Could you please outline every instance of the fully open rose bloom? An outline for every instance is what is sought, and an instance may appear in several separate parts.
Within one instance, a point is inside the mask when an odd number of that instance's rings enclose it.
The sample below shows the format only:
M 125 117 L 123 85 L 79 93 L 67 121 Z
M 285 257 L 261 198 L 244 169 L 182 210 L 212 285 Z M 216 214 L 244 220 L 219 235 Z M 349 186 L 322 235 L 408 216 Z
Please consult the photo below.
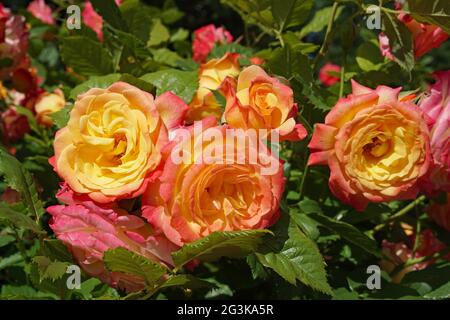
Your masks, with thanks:
M 271 77 L 259 66 L 253 65 L 244 69 L 239 75 L 236 87 L 230 78 L 226 79 L 223 88 L 224 93 L 226 97 L 226 104 L 224 117 L 228 125 L 233 128 L 251 129 L 266 129 L 270 131 L 276 131 L 282 140 L 301 140 L 306 137 L 307 133 L 304 127 L 300 124 L 296 124 L 295 119 L 297 112 L 297 107 L 294 101 L 293 93 L 292 89 L 275 78 Z
M 398 95 L 401 88 L 394 89 L 384 86 L 379 86 L 375 91 L 352 81 L 353 93 L 346 98 L 341 98 L 326 117 L 324 124 L 317 124 L 310 144 L 311 154 L 308 164 L 313 165 L 317 164 L 328 165 L 331 171 L 329 186 L 334 195 L 346 204 L 350 204 L 358 210 L 363 211 L 369 202 L 379 202 L 404 199 L 414 199 L 419 191 L 418 180 L 427 172 L 430 160 L 429 139 L 429 134 L 427 126 L 418 107 L 412 103 L 399 100 Z
M 150 184 L 143 197 L 143 215 L 152 224 L 166 235 L 168 239 L 179 246 L 206 236 L 216 231 L 229 231 L 267 228 L 279 217 L 279 205 L 284 186 L 284 181 L 281 162 L 269 152 L 263 144 L 250 144 L 244 131 L 237 135 L 248 143 L 240 148 L 225 138 L 226 127 L 215 127 L 216 121 L 215 117 L 210 117 L 179 133 L 168 149 L 168 153 L 162 174 L 155 183 Z M 256 161 L 250 161 L 250 155 L 257 156 Z M 234 157 L 247 157 L 239 162 Z M 183 153 L 183 160 L 177 157 Z
M 112 202 L 119 199 L 136 197 L 144 191 L 146 185 L 151 179 L 151 174 L 159 164 L 161 159 L 161 149 L 167 141 L 167 130 L 177 126 L 182 120 L 187 107 L 181 99 L 169 92 L 160 96 L 154 101 L 152 95 L 124 82 L 118 82 L 105 89 L 94 88 L 77 98 L 67 126 L 57 132 L 54 143 L 55 155 L 51 162 L 60 176 L 76 193 L 89 195 L 93 200 L 102 203 Z
M 219 89 L 223 82 L 228 77 L 236 77 L 240 71 L 240 66 L 238 60 L 239 55 L 234 53 L 227 53 L 221 58 L 213 59 L 200 66 L 199 71 L 199 87 L 192 101 L 189 105 L 189 109 L 186 118 L 187 123 L 192 123 L 195 121 L 201 120 L 206 117 L 212 115 L 219 119 L 220 119 L 222 112 L 221 108 L 212 91 Z
M 61 200 L 68 203 L 68 206 L 59 205 L 48 207 L 48 211 L 51 215 L 50 226 L 58 239 L 67 246 L 76 261 L 88 275 L 96 277 L 112 286 L 129 292 L 141 290 L 145 287 L 145 280 L 139 277 L 118 272 L 111 272 L 107 270 L 103 261 L 103 256 L 106 250 L 122 247 L 153 261 L 167 265 L 173 264 L 170 253 L 177 248 L 163 237 L 154 235 L 152 230 L 146 222 L 137 216 L 129 214 L 120 208 L 112 206 L 106 207 L 100 207 L 86 197 L 81 197 L 78 201 L 73 198 L 71 191 L 64 187 L 57 196 Z
M 450 192 L 450 71 L 444 71 L 435 73 L 436 83 L 430 87 L 430 95 L 422 101 L 420 106 L 427 116 L 431 137 L 431 142 L 432 162 L 430 171 L 424 180 L 424 188 L 429 192 L 438 191 L 440 190 Z
M 216 43 L 221 43 L 223 44 L 230 43 L 233 39 L 232 35 L 228 31 L 221 27 L 217 28 L 212 24 L 209 24 L 198 29 L 194 31 L 194 38 L 192 46 L 193 56 L 193 60 L 201 63 L 205 61 L 208 55 L 214 47 Z

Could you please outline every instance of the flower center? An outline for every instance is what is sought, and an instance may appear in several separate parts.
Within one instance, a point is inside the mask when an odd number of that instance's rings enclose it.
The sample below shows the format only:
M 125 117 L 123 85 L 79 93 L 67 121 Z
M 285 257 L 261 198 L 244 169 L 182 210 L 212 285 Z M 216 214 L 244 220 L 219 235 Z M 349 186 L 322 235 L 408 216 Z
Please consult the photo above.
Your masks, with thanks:
M 119 158 L 125 153 L 127 146 L 127 142 L 126 138 L 124 134 L 120 134 L 116 133 L 114 135 L 114 147 L 113 152 L 115 156 Z
M 378 135 L 380 136 L 373 137 L 370 142 L 363 147 L 364 152 L 366 155 L 369 154 L 377 158 L 384 156 L 389 150 L 390 148 L 390 140 L 384 135 Z

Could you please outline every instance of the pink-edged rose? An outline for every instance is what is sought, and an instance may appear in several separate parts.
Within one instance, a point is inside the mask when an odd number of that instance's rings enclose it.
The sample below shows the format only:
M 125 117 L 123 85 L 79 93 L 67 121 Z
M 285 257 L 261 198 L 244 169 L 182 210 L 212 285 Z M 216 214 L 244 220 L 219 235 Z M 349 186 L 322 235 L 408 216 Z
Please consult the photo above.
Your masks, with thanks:
M 249 137 L 243 129 L 237 137 L 247 142 L 240 148 L 225 137 L 227 126 L 216 127 L 217 120 L 213 117 L 209 117 L 185 130 L 178 132 L 171 144 L 167 146 L 167 156 L 161 176 L 153 183 L 148 185 L 148 189 L 143 196 L 143 215 L 158 230 L 165 234 L 168 239 L 179 246 L 199 239 L 217 231 L 233 231 L 266 228 L 275 222 L 279 215 L 279 206 L 284 186 L 283 170 L 279 159 L 272 155 L 263 144 L 249 143 Z M 254 162 L 250 161 L 251 156 L 255 156 Z M 236 161 L 242 156 L 242 161 Z M 182 154 L 183 159 L 177 158 Z
M 120 247 L 124 248 L 153 261 L 165 265 L 173 264 L 170 253 L 177 248 L 162 236 L 155 235 L 150 227 L 144 220 L 117 207 L 110 208 L 106 207 L 101 207 L 89 200 L 86 205 L 82 202 L 71 204 L 67 206 L 61 205 L 52 206 L 47 209 L 52 217 L 49 224 L 58 239 L 64 243 L 72 254 L 75 260 L 88 275 L 98 278 L 102 281 L 114 287 L 119 288 L 128 292 L 142 290 L 145 286 L 145 280 L 139 277 L 118 272 L 111 272 L 106 269 L 103 259 L 105 251 Z M 64 190 L 57 196 L 67 197 Z
M 306 130 L 301 124 L 297 124 L 295 120 L 297 113 L 297 106 L 294 102 L 294 97 L 292 89 L 276 78 L 270 76 L 259 66 L 253 65 L 244 69 L 239 75 L 236 85 L 234 79 L 227 78 L 224 83 L 222 89 L 226 98 L 226 105 L 224 114 L 224 118 L 228 125 L 233 128 L 250 129 L 265 129 L 269 131 L 277 131 L 281 140 L 287 140 L 296 141 L 304 139 L 307 134 Z
M 95 201 L 102 203 L 112 202 L 120 199 L 133 198 L 143 193 L 147 184 L 152 180 L 152 176 L 161 161 L 161 150 L 168 141 L 168 130 L 178 126 L 183 120 L 184 115 L 188 107 L 179 97 L 167 92 L 154 99 L 152 95 L 124 82 L 118 82 L 105 89 L 93 88 L 78 97 L 71 112 L 68 124 L 57 132 L 54 143 L 55 155 L 50 161 L 59 175 L 76 193 L 85 194 Z
M 410 102 L 399 100 L 398 96 L 401 88 L 394 89 L 386 86 L 379 86 L 375 91 L 352 81 L 353 93 L 345 98 L 341 98 L 326 116 L 324 124 L 316 124 L 309 146 L 311 153 L 309 160 L 309 165 L 328 165 L 331 172 L 329 186 L 334 195 L 345 203 L 351 205 L 359 211 L 363 211 L 369 202 L 382 202 L 395 200 L 414 199 L 419 191 L 418 180 L 427 173 L 431 159 L 429 143 L 429 133 L 426 122 L 422 119 L 422 113 L 418 107 Z

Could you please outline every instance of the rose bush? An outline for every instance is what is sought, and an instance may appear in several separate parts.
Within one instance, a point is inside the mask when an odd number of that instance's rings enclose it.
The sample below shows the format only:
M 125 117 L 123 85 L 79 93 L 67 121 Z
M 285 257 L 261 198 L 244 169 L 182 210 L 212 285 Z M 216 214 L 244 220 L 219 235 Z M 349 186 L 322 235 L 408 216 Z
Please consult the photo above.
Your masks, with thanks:
M 45 0 L 3 1 L 0 5 L 0 259 L 0 299 L 277 299 L 449 299 L 450 168 L 449 90 L 450 10 L 445 1 L 431 0 L 383 1 L 375 8 L 371 0 L 351 1 L 181 1 L 99 0 L 66 2 Z M 367 285 L 379 273 L 367 274 L 378 267 L 383 270 L 379 279 L 381 290 Z

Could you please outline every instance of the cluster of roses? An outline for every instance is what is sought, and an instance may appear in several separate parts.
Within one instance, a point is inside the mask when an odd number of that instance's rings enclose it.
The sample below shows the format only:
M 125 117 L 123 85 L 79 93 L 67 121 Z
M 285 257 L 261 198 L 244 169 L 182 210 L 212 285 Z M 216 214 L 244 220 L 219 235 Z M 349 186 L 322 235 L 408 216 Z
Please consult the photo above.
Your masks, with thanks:
M 30 131 L 30 127 L 26 116 L 18 112 L 16 107 L 19 106 L 25 107 L 34 113 L 38 122 L 42 125 L 51 127 L 52 121 L 49 115 L 63 108 L 65 104 L 65 100 L 61 91 L 57 89 L 52 93 L 44 91 L 40 86 L 42 81 L 37 75 L 36 69 L 31 66 L 31 60 L 27 53 L 28 47 L 28 29 L 24 17 L 12 14 L 9 10 L 5 8 L 0 3 L 0 59 L 2 66 L 0 69 L 0 101 L 3 109 L 0 118 L 0 132 L 2 132 L 2 143 L 8 145 L 21 139 L 24 135 Z
M 268 75 L 259 65 L 260 59 L 251 59 L 253 65 L 241 69 L 238 54 L 228 53 L 223 57 L 206 61 L 215 43 L 230 43 L 233 39 L 229 31 L 209 25 L 194 32 L 193 59 L 201 63 L 199 71 L 199 88 L 188 105 L 173 93 L 167 92 L 155 97 L 127 83 L 118 82 L 105 89 L 93 88 L 77 98 L 67 126 L 57 132 L 54 143 L 55 155 L 50 161 L 55 170 L 64 181 L 56 197 L 64 204 L 47 208 L 52 217 L 50 225 L 58 238 L 68 246 L 74 257 L 87 273 L 117 287 L 133 292 L 144 287 L 143 280 L 132 276 L 106 270 L 102 256 L 107 249 L 122 247 L 160 263 L 172 265 L 171 252 L 184 245 L 218 231 L 269 228 L 277 219 L 284 186 L 282 162 L 272 155 L 278 166 L 273 174 L 261 175 L 262 163 L 233 163 L 241 152 L 253 153 L 261 150 L 234 150 L 221 155 L 231 161 L 199 163 L 191 147 L 200 144 L 202 152 L 214 148 L 228 148 L 223 140 L 205 141 L 201 135 L 209 129 L 241 129 L 244 135 L 247 129 L 263 129 L 285 140 L 298 141 L 308 135 L 303 126 L 296 122 L 297 110 L 292 90 L 285 81 Z M 415 199 L 420 191 L 432 195 L 441 191 L 450 192 L 450 97 L 450 71 L 436 73 L 436 82 L 419 104 L 413 103 L 415 97 L 383 85 L 373 90 L 352 81 L 353 93 L 339 100 L 326 117 L 325 123 L 316 125 L 309 146 L 311 153 L 308 165 L 328 165 L 330 169 L 329 188 L 338 199 L 362 212 L 370 202 Z M 61 93 L 44 93 L 25 53 L 28 45 L 28 33 L 23 18 L 12 15 L 0 5 L 0 59 L 14 57 L 8 68 L 2 68 L 1 80 L 10 81 L 14 89 L 0 92 L 4 98 L 11 97 L 11 105 L 23 105 L 35 112 L 40 124 L 51 125 L 48 114 L 61 109 L 65 102 Z M 414 34 L 416 56 L 420 56 L 446 39 L 436 28 L 401 17 Z M 428 210 L 430 216 L 439 224 L 450 231 L 450 195 L 446 205 L 432 204 Z M 9 134 L 15 132 L 7 124 L 15 124 L 15 128 L 29 128 L 25 118 L 11 107 L 2 114 L 4 131 Z M 55 24 L 51 11 L 43 0 L 34 0 L 27 9 L 44 23 Z M 84 23 L 92 28 L 101 40 L 102 20 L 87 0 L 83 13 Z M 177 134 L 179 128 L 187 128 L 191 135 L 180 146 L 191 158 L 180 164 L 171 156 L 180 149 Z M 410 258 L 412 250 L 402 245 L 384 242 L 383 247 L 399 259 Z M 428 254 L 441 248 L 426 231 L 422 237 L 431 244 L 414 254 Z M 327 85 L 339 79 L 323 72 L 320 79 Z M 196 132 L 191 125 L 198 120 L 202 123 L 202 132 Z M 384 36 L 380 40 L 382 51 L 389 57 Z M 218 94 L 226 98 L 224 111 L 217 99 Z M 26 122 L 18 127 L 19 118 Z M 399 246 L 404 254 L 398 256 Z
M 105 251 L 120 246 L 164 264 L 172 265 L 170 251 L 217 231 L 224 231 L 267 228 L 279 217 L 279 205 L 284 187 L 282 164 L 277 158 L 278 168 L 274 174 L 262 176 L 260 163 L 197 162 L 195 152 L 189 152 L 192 145 L 200 145 L 206 151 L 213 143 L 225 148 L 225 141 L 204 141 L 201 135 L 210 128 L 225 129 L 263 129 L 277 133 L 282 139 L 296 141 L 306 138 L 306 130 L 295 120 L 297 109 L 291 88 L 277 78 L 269 76 L 260 66 L 252 65 L 242 69 L 237 54 L 227 53 L 224 57 L 207 61 L 199 68 L 199 88 L 189 105 L 171 92 L 164 93 L 155 98 L 150 94 L 124 82 L 116 83 L 105 89 L 92 89 L 77 98 L 67 126 L 57 133 L 54 144 L 56 154 L 50 161 L 64 182 L 57 197 L 64 204 L 47 208 L 52 216 L 50 225 L 59 239 L 64 242 L 87 273 L 115 286 L 131 291 L 144 287 L 142 280 L 119 273 L 107 271 L 102 260 Z M 330 189 L 337 198 L 361 211 L 371 202 L 414 199 L 421 190 L 430 194 L 439 191 L 450 192 L 449 87 L 450 71 L 436 73 L 437 80 L 419 106 L 412 102 L 415 97 L 401 94 L 400 90 L 382 86 L 372 90 L 353 81 L 353 94 L 339 100 L 326 117 L 325 123 L 316 125 L 309 147 L 311 154 L 308 165 L 324 164 L 330 167 Z M 232 41 L 223 29 L 207 26 L 196 32 L 193 48 L 198 61 L 204 60 L 216 42 Z M 179 163 L 173 161 L 172 153 L 180 149 L 175 135 L 180 126 L 189 128 L 189 141 L 180 147 L 192 156 L 187 162 Z M 449 210 L 440 207 L 429 212 L 444 227 L 449 227 Z M 197 132 L 189 125 L 201 120 L 203 132 Z M 223 112 L 217 98 L 217 92 L 225 97 L 226 104 Z M 232 159 L 244 150 L 233 149 Z M 386 242 L 385 248 L 393 247 Z
M 108 272 L 101 259 L 106 250 L 120 246 L 166 265 L 172 265 L 170 253 L 177 248 L 215 232 L 266 228 L 275 222 L 279 215 L 279 205 L 284 188 L 283 167 L 279 159 L 263 148 L 242 150 L 222 139 L 207 141 L 202 137 L 207 130 L 213 128 L 222 132 L 231 129 L 240 129 L 245 137 L 247 129 L 265 129 L 269 135 L 278 134 L 282 139 L 299 140 L 307 136 L 306 130 L 294 120 L 297 110 L 291 88 L 276 78 L 269 76 L 261 67 L 253 65 L 241 70 L 237 54 L 229 53 L 222 58 L 211 60 L 201 66 L 199 72 L 199 88 L 190 106 L 171 92 L 165 92 L 156 97 L 124 82 L 115 83 L 105 89 L 94 88 L 78 96 L 66 127 L 57 132 L 54 143 L 55 155 L 50 161 L 55 170 L 64 181 L 56 197 L 64 204 L 47 208 L 52 217 L 50 225 L 58 238 L 68 246 L 76 259 L 87 273 L 115 286 L 131 291 L 142 288 L 143 282 L 120 273 Z M 277 165 L 272 174 L 261 174 L 263 163 L 237 162 L 233 161 L 243 153 L 263 152 Z M 220 92 L 226 99 L 225 111 L 222 116 L 214 91 Z M 191 156 L 180 163 L 174 161 L 173 153 L 181 149 Z M 196 152 L 191 152 L 191 146 L 200 146 L 201 157 L 211 157 L 212 161 L 198 162 Z M 187 128 L 190 138 L 179 141 L 177 134 L 180 128 Z M 201 132 L 194 131 L 193 121 L 201 121 Z M 225 152 L 211 155 L 211 148 Z

